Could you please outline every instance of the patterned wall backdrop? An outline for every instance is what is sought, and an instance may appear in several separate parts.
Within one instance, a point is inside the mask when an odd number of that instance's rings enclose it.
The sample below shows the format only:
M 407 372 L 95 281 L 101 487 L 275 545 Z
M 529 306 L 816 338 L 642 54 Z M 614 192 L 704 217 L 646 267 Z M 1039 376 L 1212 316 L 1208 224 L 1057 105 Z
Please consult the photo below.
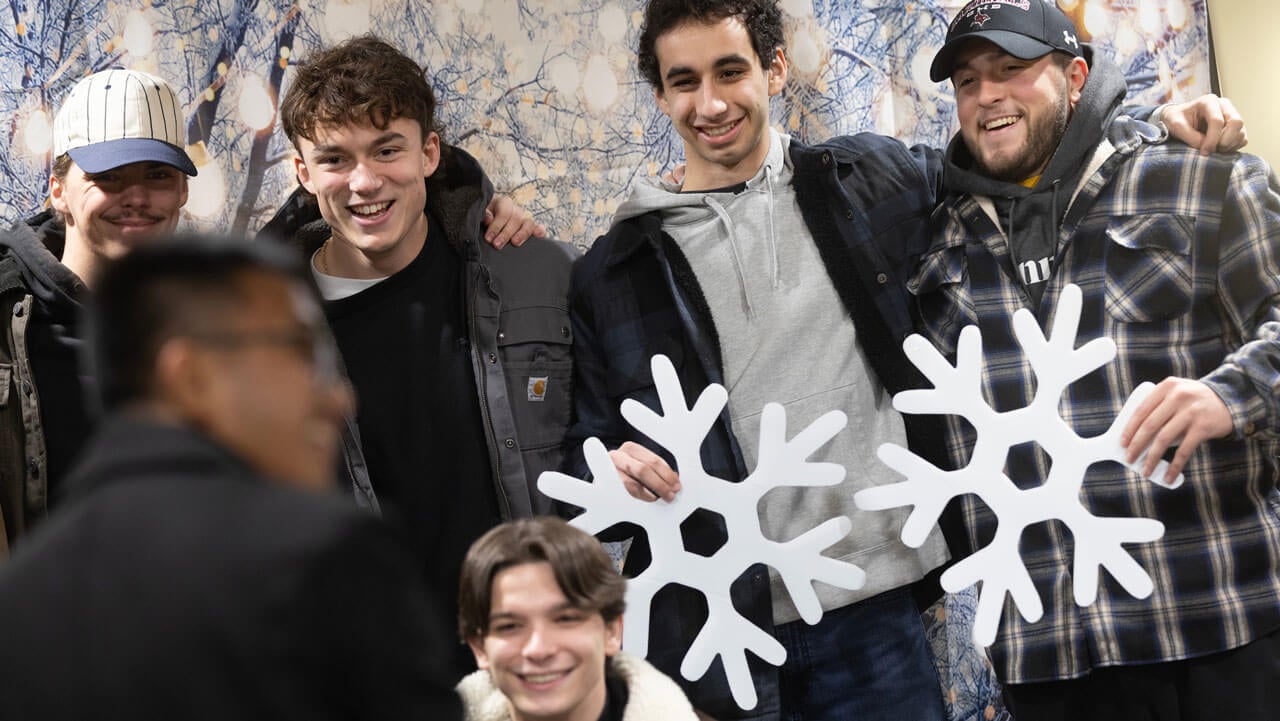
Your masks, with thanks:
M 289 146 L 275 125 L 274 102 L 290 78 L 290 67 L 313 48 L 368 30 L 392 40 L 430 68 L 450 139 L 477 155 L 501 188 L 510 192 L 564 238 L 585 245 L 603 230 L 633 179 L 661 171 L 680 160 L 680 143 L 634 70 L 633 50 L 641 16 L 641 0 L 204 0 L 198 3 L 134 0 L 8 0 L 10 14 L 0 29 L 0 128 L 5 141 L 0 149 L 0 217 L 8 221 L 26 215 L 45 200 L 53 112 L 70 85 L 87 73 L 116 65 L 157 73 L 173 83 L 186 103 L 189 143 L 200 168 L 187 209 L 192 222 L 248 231 L 256 230 L 293 185 Z M 784 0 L 793 76 L 772 114 L 777 126 L 807 139 L 871 129 L 912 142 L 944 144 L 953 129 L 953 103 L 948 86 L 927 81 L 927 64 L 945 34 L 947 19 L 964 3 L 953 0 Z M 1062 0 L 1060 4 L 1099 46 L 1120 60 L 1130 80 L 1131 99 L 1147 102 L 1191 97 L 1209 90 L 1205 0 Z
M 289 146 L 277 126 L 274 103 L 291 78 L 291 66 L 317 47 L 366 31 L 380 34 L 429 67 L 442 107 L 447 139 L 476 154 L 498 185 L 539 216 L 559 237 L 585 246 L 603 231 L 634 179 L 661 172 L 680 160 L 681 144 L 633 68 L 643 0 L 153 0 L 7 0 L 9 11 L 0 25 L 0 173 L 0 219 L 11 221 L 30 214 L 45 201 L 54 111 L 72 83 L 90 72 L 117 65 L 152 72 L 172 82 L 186 105 L 188 148 L 200 168 L 186 208 L 189 223 L 252 233 L 294 186 Z M 948 20 L 964 3 L 954 0 L 781 0 L 787 21 L 791 80 L 772 110 L 776 127 L 810 140 L 868 129 L 909 141 L 943 145 L 953 131 L 953 101 L 947 85 L 928 82 L 927 66 L 944 36 Z M 1199 96 L 1210 88 L 1206 0 L 1058 0 L 1090 40 L 1120 62 L 1129 80 L 1131 102 L 1153 103 Z M 982 658 L 969 647 L 966 616 L 973 598 L 961 593 L 929 613 L 955 719 L 1003 718 Z

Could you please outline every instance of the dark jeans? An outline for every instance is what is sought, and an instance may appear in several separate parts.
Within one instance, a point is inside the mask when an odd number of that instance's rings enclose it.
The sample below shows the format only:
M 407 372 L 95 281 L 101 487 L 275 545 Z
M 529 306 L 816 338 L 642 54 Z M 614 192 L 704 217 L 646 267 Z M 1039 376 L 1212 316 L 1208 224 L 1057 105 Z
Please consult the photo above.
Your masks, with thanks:
M 1237 649 L 1202 657 L 1158 664 L 1099 668 L 1083 678 L 1064 681 L 1005 686 L 1006 704 L 1017 721 L 1065 721 L 1079 719 L 1097 721 L 1280 721 L 1280 630 Z
M 924 629 L 910 591 L 902 587 L 826 613 L 814 627 L 801 620 L 777 626 L 777 637 L 787 650 L 787 659 L 780 672 L 780 692 L 783 721 L 945 721 L 940 681 L 924 636 Z

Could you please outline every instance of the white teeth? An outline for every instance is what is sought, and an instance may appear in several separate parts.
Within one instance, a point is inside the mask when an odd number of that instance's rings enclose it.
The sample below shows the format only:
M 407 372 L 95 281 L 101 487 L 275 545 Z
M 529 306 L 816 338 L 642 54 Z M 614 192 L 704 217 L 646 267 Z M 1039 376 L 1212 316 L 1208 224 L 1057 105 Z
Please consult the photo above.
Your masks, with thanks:
M 731 123 L 726 125 L 711 127 L 705 127 L 701 129 L 701 132 L 706 135 L 712 137 L 717 137 L 725 135 L 735 127 L 736 123 Z
M 358 215 L 372 215 L 380 212 L 390 206 L 390 201 L 384 201 L 384 202 L 361 205 L 351 206 L 349 210 Z
M 559 673 L 548 673 L 550 674 L 530 675 L 526 675 L 525 678 L 530 683 L 538 684 L 547 683 L 553 681 L 562 675 Z
M 987 130 L 992 130 L 1011 125 L 1017 122 L 1018 118 L 1015 116 L 1006 116 L 987 122 L 984 127 Z

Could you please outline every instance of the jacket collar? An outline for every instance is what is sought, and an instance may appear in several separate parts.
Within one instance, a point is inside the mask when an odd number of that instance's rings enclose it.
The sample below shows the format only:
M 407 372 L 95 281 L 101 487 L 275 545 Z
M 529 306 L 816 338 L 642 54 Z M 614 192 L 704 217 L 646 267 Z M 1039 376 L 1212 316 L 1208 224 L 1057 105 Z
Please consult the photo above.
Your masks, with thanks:
M 261 482 L 260 477 L 226 448 L 194 430 L 178 425 L 145 418 L 135 413 L 117 412 L 102 419 L 78 461 L 68 474 L 66 486 L 71 494 L 82 495 L 103 486 L 119 482 L 162 478 L 169 479 L 183 475 L 226 478 L 252 483 Z

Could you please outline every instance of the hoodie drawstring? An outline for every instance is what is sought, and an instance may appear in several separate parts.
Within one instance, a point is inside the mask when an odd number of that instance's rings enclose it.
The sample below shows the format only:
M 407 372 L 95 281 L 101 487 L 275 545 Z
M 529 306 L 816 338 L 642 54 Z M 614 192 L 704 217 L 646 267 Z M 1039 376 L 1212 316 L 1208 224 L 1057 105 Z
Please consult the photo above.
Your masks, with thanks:
M 739 252 L 737 235 L 735 227 L 727 211 L 713 196 L 708 195 L 703 198 L 703 203 L 714 212 L 726 228 L 733 266 L 742 290 L 742 296 L 748 317 L 754 318 L 755 314 L 747 287 L 745 274 Z
M 771 263 L 771 288 L 776 291 L 780 286 L 780 269 L 774 221 L 774 195 L 772 181 L 772 168 L 766 165 L 765 172 L 766 189 L 768 196 L 768 203 L 767 203 L 769 223 L 768 247 Z
M 739 247 L 740 243 L 736 228 L 729 213 L 713 195 L 705 195 L 702 202 L 714 212 L 726 229 L 733 266 L 741 288 L 743 301 L 748 317 L 755 318 L 756 314 L 751 300 Z M 769 258 L 769 275 L 771 289 L 776 290 L 781 286 L 781 276 L 774 213 L 774 195 L 771 167 L 765 166 L 765 189 L 768 195 L 768 234 L 766 240 L 766 246 Z

